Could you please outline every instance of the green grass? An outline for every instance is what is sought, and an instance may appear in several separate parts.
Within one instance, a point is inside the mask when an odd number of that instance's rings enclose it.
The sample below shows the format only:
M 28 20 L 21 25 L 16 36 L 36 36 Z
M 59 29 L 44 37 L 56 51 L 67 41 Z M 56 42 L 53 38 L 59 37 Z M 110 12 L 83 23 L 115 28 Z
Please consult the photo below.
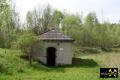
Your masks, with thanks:
M 103 79 L 99 78 L 99 71 L 100 67 L 118 67 L 120 70 L 120 53 L 109 53 L 91 54 L 85 54 L 79 55 L 81 56 L 77 58 L 73 58 L 73 64 L 71 66 L 47 67 L 39 63 L 34 61 L 31 66 L 30 64 L 29 66 L 29 62 L 25 60 L 21 59 L 20 59 L 19 55 L 21 55 L 21 52 L 16 50 L 12 50 L 0 49 L 0 69 L 4 71 L 0 71 L 0 80 L 120 80 L 120 76 L 116 79 Z

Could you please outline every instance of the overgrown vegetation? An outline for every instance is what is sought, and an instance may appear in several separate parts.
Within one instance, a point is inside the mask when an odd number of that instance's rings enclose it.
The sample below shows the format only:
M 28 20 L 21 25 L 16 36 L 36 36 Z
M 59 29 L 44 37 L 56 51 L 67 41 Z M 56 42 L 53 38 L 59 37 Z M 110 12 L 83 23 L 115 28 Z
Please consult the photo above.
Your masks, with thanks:
M 20 28 L 20 25 L 19 18 L 16 12 L 12 7 L 11 9 L 11 5 L 6 2 L 6 0 L 4 0 L 0 2 L 1 8 L 0 6 L 1 11 L 0 18 L 1 23 L 0 24 L 0 44 L 1 44 L 0 46 L 6 48 L 10 48 L 12 45 L 12 43 L 16 42 L 18 37 L 16 37 L 22 35 L 26 34 L 26 35 L 30 33 L 26 33 L 31 31 L 35 35 L 39 35 L 44 32 L 52 28 L 56 28 L 61 31 L 75 39 L 75 43 L 74 44 L 75 46 L 84 47 L 92 47 L 101 48 L 102 50 L 106 50 L 110 48 L 116 47 L 120 47 L 120 24 L 118 23 L 113 24 L 107 21 L 105 21 L 102 23 L 99 22 L 95 13 L 90 13 L 85 17 L 84 18 L 79 14 L 69 14 L 66 12 L 63 13 L 63 12 L 56 10 L 52 9 L 49 4 L 47 7 L 43 8 L 36 8 L 35 10 L 31 11 L 29 11 L 26 17 L 26 19 L 27 23 Z M 2 5 L 3 4 L 5 5 Z
M 20 35 L 17 40 L 17 42 L 12 45 L 15 45 L 16 47 L 16 49 L 20 49 L 24 54 L 24 55 L 29 57 L 30 65 L 32 60 L 32 55 L 34 55 L 34 53 L 39 52 L 44 48 L 44 44 L 36 35 L 29 31 L 30 32 L 26 32 L 22 34 L 24 35 Z
M 108 53 L 92 54 L 82 54 L 77 57 L 78 58 L 73 58 L 73 65 L 69 66 L 52 67 L 47 67 L 44 65 L 35 61 L 30 65 L 29 66 L 29 62 L 26 60 L 21 59 L 20 56 L 20 55 L 24 54 L 20 51 L 16 50 L 10 50 L 0 49 L 0 80 L 8 80 L 6 79 L 13 80 L 51 80 L 80 80 L 78 79 L 87 80 L 107 80 L 105 79 L 99 78 L 99 68 L 102 67 L 120 67 L 120 61 L 119 63 L 120 57 L 119 59 L 120 55 L 119 51 L 118 53 L 112 52 L 114 53 Z M 119 75 L 119 78 L 113 79 L 109 79 L 112 80 L 119 80 L 120 77 Z
M 10 48 L 12 44 L 12 42 L 16 41 L 16 35 L 17 37 L 16 33 L 18 30 L 19 26 L 17 25 L 19 25 L 18 18 L 17 14 L 13 8 L 11 8 L 11 6 L 8 0 L 1 0 L 0 3 L 0 47 L 5 48 Z
M 26 24 L 22 25 L 19 20 L 18 13 L 12 7 L 9 0 L 0 0 L 0 80 L 8 80 L 6 79 L 13 80 L 63 80 L 80 80 L 78 79 L 85 80 L 106 80 L 104 79 L 100 79 L 99 76 L 99 68 L 102 67 L 116 67 L 120 68 L 120 64 L 119 60 L 120 54 L 120 23 L 117 23 L 113 24 L 107 21 L 100 23 L 95 13 L 90 13 L 85 17 L 84 18 L 79 14 L 72 14 L 65 12 L 60 12 L 62 11 L 52 9 L 49 5 L 42 9 L 38 8 L 32 11 L 29 11 L 26 17 Z M 73 60 L 73 65 L 71 66 L 66 66 L 50 68 L 43 65 L 35 61 L 30 65 L 29 66 L 28 61 L 21 59 L 20 56 L 24 53 L 28 55 L 29 55 L 29 60 L 31 64 L 31 53 L 32 55 L 34 51 L 42 50 L 40 49 L 44 48 L 42 41 L 39 40 L 38 37 L 40 34 L 52 28 L 56 28 L 66 34 L 75 39 L 75 41 L 73 45 L 74 47 L 73 49 L 75 58 Z M 11 50 L 13 49 L 18 49 L 16 50 Z M 6 49 L 1 49 L 4 48 Z M 100 54 L 95 54 L 98 53 Z

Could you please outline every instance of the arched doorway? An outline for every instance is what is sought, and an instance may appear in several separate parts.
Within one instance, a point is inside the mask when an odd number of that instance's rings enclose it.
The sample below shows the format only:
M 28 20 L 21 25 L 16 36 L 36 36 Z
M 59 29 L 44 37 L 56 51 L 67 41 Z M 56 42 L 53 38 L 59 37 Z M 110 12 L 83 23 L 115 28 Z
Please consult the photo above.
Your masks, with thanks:
M 52 47 L 48 47 L 47 50 L 47 65 L 50 66 L 55 66 L 56 58 L 55 60 L 56 56 L 56 48 Z

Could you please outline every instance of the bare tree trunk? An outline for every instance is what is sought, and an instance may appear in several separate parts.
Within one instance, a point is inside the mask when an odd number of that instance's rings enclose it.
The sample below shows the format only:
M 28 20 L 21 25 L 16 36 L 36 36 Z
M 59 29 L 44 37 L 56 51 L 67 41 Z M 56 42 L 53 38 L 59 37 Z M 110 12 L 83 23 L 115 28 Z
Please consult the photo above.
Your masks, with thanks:
M 29 63 L 31 66 L 32 62 L 32 56 L 30 52 L 29 54 Z
M 32 56 L 34 47 L 32 44 L 31 51 L 29 54 L 29 60 L 30 66 L 32 64 L 33 54 Z

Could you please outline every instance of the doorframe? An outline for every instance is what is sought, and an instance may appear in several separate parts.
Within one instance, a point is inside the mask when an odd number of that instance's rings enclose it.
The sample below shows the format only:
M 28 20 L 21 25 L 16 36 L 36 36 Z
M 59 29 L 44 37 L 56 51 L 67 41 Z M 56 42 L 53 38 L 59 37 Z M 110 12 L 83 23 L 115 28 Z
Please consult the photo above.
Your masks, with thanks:
M 48 66 L 55 66 L 56 64 L 56 55 L 57 49 L 55 47 L 49 46 L 51 47 L 47 47 L 46 50 L 46 62 Z M 53 59 L 54 61 L 53 60 L 54 64 L 50 65 L 48 61 L 50 59 L 50 54 L 49 56 L 50 52 L 47 51 L 51 49 L 52 50 L 53 50 L 54 53 L 52 54 L 54 57 L 54 59 Z M 51 55 L 52 59 L 53 57 Z M 51 62 L 52 62 L 52 61 L 51 60 Z

